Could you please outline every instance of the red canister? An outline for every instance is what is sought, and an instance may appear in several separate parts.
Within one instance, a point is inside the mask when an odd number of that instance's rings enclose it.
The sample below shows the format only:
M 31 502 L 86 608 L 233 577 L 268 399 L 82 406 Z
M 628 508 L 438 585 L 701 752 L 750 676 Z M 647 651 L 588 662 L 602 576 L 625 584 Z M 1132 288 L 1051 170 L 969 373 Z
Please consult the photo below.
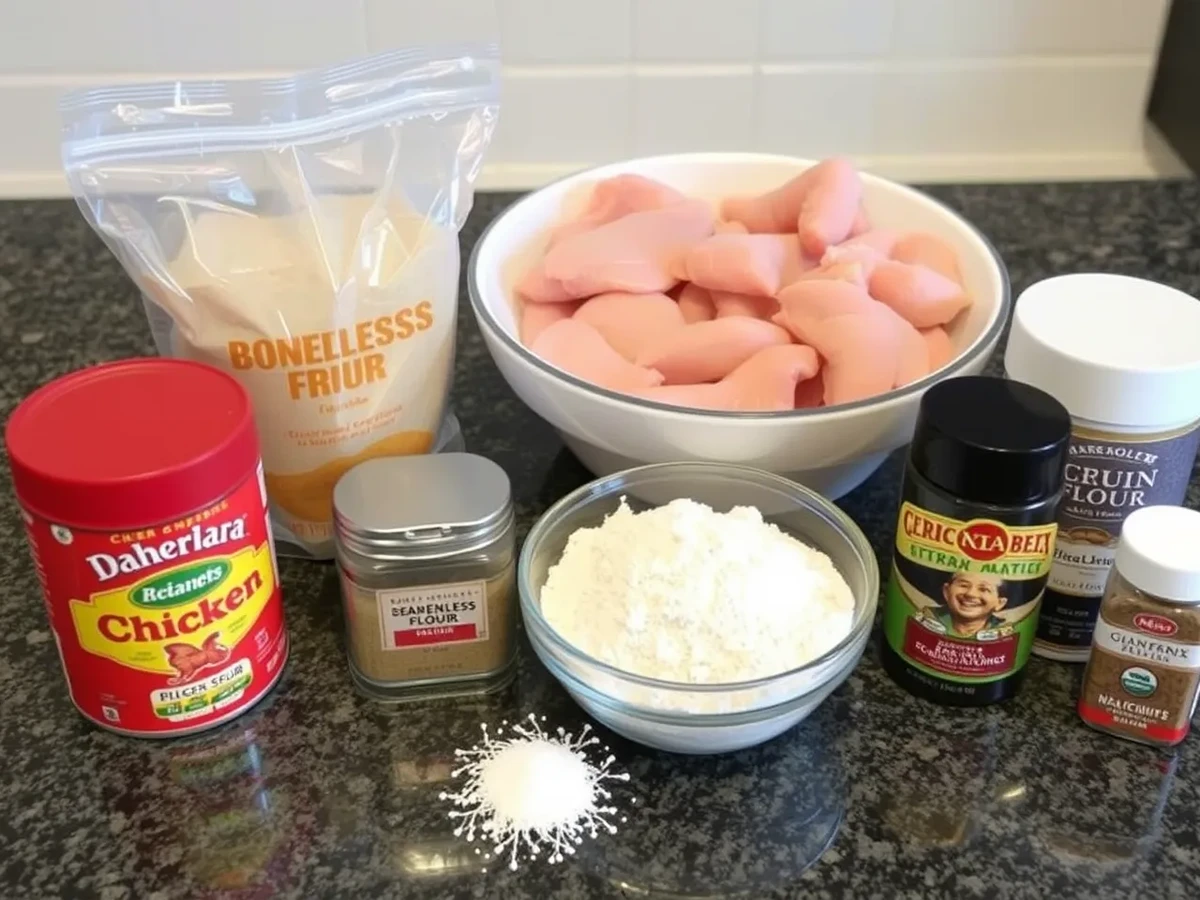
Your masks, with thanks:
M 251 402 L 245 390 L 231 377 L 213 367 L 181 360 L 133 359 L 80 370 L 41 387 L 22 402 L 9 419 L 5 435 L 16 493 L 72 700 L 83 716 L 112 731 L 144 737 L 169 737 L 201 731 L 227 721 L 250 708 L 267 693 L 282 673 L 288 649 Z

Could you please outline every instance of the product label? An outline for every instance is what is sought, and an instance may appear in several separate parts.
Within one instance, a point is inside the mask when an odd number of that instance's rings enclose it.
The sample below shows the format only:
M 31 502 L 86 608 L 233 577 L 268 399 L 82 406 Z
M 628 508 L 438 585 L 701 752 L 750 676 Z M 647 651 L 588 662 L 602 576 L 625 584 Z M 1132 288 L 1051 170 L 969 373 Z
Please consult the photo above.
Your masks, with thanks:
M 1179 431 L 1138 436 L 1120 435 L 1077 429 L 1072 436 L 1065 473 L 1066 486 L 1058 515 L 1059 530 L 1036 639 L 1036 650 L 1086 660 L 1104 589 L 1111 568 L 1122 523 L 1131 512 L 1146 505 L 1177 505 L 1183 501 L 1200 442 L 1200 422 Z
M 966 685 L 993 681 L 1010 675 L 1024 666 L 1032 647 L 1039 602 L 1049 572 L 1056 525 L 1012 526 L 990 519 L 961 520 L 940 516 L 906 501 L 901 508 L 896 537 L 894 561 L 885 601 L 884 632 L 891 648 L 909 663 L 940 680 Z
M 485 581 L 478 580 L 383 591 L 377 592 L 383 650 L 401 650 L 416 647 L 484 641 L 488 638 L 487 592 Z
M 151 735 L 185 732 L 222 719 L 257 700 L 275 680 L 285 661 L 287 648 L 275 563 L 269 539 L 269 524 L 257 478 L 250 477 L 226 499 L 177 520 L 123 532 L 78 531 L 25 513 L 25 523 L 73 701 L 87 717 L 126 732 Z
M 156 716 L 176 722 L 203 716 L 237 703 L 253 681 L 252 666 L 248 660 L 239 660 L 225 668 L 194 683 L 154 691 L 151 695 L 151 702 Z
M 1113 625 L 1102 616 L 1096 623 L 1092 653 L 1079 704 L 1080 715 L 1093 725 L 1159 743 L 1175 744 L 1187 734 L 1195 707 L 1200 673 L 1200 645 L 1182 642 L 1163 635 L 1176 635 L 1178 624 L 1166 616 L 1140 612 L 1133 619 L 1131 628 Z

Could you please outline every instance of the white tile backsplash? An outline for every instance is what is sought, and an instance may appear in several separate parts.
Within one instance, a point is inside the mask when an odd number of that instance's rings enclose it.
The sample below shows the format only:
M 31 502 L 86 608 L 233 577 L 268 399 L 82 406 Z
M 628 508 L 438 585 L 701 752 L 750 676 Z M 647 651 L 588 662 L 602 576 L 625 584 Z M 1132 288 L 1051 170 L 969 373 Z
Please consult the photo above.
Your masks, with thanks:
M 9 123 L 20 122 L 20 131 L 7 127 L 5 139 L 0 145 L 0 175 L 5 171 L 42 171 L 50 163 L 57 172 L 60 153 L 58 99 L 61 89 L 47 85 L 25 85 L 20 89 L 0 90 L 0 120 Z
M 367 43 L 371 52 L 420 43 L 437 43 L 461 41 L 486 41 L 499 39 L 499 26 L 496 7 L 493 0 L 364 0 Z
M 901 171 L 923 171 L 921 160 L 951 161 L 954 171 L 1021 170 L 1020 159 L 1058 160 L 1059 170 L 1118 171 L 1140 152 L 1140 124 L 1169 0 L 252 0 L 0 0 L 0 120 L 9 125 L 0 144 L 0 195 L 25 180 L 60 186 L 56 97 L 66 87 L 206 74 L 225 76 L 295 71 L 412 43 L 500 38 L 505 62 L 501 124 L 488 162 L 508 184 L 535 182 L 579 166 L 641 153 L 694 149 L 745 149 L 813 156 L 841 153 L 871 160 L 890 160 Z
M 1140 139 L 1144 92 L 1149 73 L 1146 65 L 1016 65 L 1004 68 L 966 64 L 959 66 L 893 72 L 880 86 L 876 142 L 896 154 L 992 154 L 1028 152 L 1077 153 L 1101 148 L 1110 151 L 1131 149 Z
M 691 150 L 702 151 L 746 150 L 754 147 L 754 115 L 755 75 L 752 67 L 744 67 L 744 71 L 700 74 L 671 74 L 656 72 L 638 74 L 633 83 L 632 145 L 634 154 L 640 155 Z
M 551 78 L 509 73 L 504 79 L 500 123 L 488 158 L 491 162 L 506 164 L 575 164 L 584 165 L 616 160 L 630 155 L 630 113 L 632 106 L 632 79 L 621 70 L 610 73 L 587 75 L 560 75 Z
M 759 0 L 638 0 L 633 7 L 632 30 L 633 55 L 639 62 L 752 62 L 756 57 L 759 32 Z
M 1147 53 L 1156 51 L 1170 0 L 898 0 L 895 24 L 894 51 L 897 55 L 920 58 L 939 57 L 967 58 L 980 55 L 1011 56 L 1062 54 Z
M 36 2 L 6 2 L 0 18 L 0 73 L 116 72 L 134 70 L 163 61 L 149 45 L 150 21 L 154 15 L 153 0 L 110 0 L 104 3 L 84 3 L 77 0 L 40 0 Z M 119 46 L 124 52 L 113 52 Z
M 169 2 L 155 1 L 151 17 L 143 24 L 149 30 L 147 42 L 120 41 L 131 62 L 140 62 L 138 69 L 159 72 L 218 72 L 295 71 L 334 63 L 367 53 L 367 43 L 362 3 L 335 3 L 325 0 L 176 0 Z M 94 5 L 106 10 L 108 0 Z M 83 0 L 73 0 L 72 7 L 80 6 Z
M 774 61 L 826 60 L 840 58 L 858 59 L 885 56 L 889 51 L 895 7 L 904 5 L 909 0 L 762 0 L 761 35 L 762 59 Z M 960 0 L 969 5 L 977 0 Z
M 558 64 L 586 64 L 625 61 L 631 57 L 631 0 L 496 0 L 499 10 L 501 39 L 506 62 L 513 64 L 547 63 Z
M 806 157 L 819 157 L 836 154 L 855 155 L 869 154 L 876 149 L 875 128 L 878 111 L 879 76 L 876 72 L 861 70 L 837 71 L 788 71 L 785 67 L 767 66 L 760 75 L 755 107 L 756 146 L 764 151 Z

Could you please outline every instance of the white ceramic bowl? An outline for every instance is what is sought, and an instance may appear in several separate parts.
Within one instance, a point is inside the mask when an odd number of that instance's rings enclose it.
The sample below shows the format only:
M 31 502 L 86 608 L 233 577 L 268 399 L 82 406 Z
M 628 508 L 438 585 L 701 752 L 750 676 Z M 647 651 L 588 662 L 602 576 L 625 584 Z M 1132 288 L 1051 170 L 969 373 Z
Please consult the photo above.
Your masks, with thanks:
M 839 497 L 867 478 L 891 451 L 910 441 L 921 395 L 930 385 L 947 377 L 980 373 L 1001 335 L 1011 301 L 1006 271 L 994 248 L 972 225 L 938 202 L 914 189 L 864 173 L 865 206 L 874 226 L 932 232 L 956 248 L 973 305 L 949 329 L 958 356 L 951 364 L 919 381 L 885 395 L 835 407 L 771 413 L 732 413 L 684 409 L 628 396 L 591 385 L 538 358 L 520 343 L 512 287 L 543 248 L 546 231 L 584 206 L 593 183 L 618 174 L 634 173 L 658 179 L 688 194 L 716 201 L 731 194 L 751 194 L 773 189 L 813 164 L 814 160 L 752 153 L 700 153 L 659 156 L 617 163 L 582 172 L 545 187 L 517 201 L 491 224 L 479 241 L 468 265 L 469 297 L 486 344 L 503 377 L 522 400 L 557 430 L 566 444 L 590 470 L 600 476 L 645 463 L 688 460 L 738 463 L 786 475 L 830 497 Z
M 723 464 L 688 462 L 652 465 L 620 472 L 578 488 L 550 508 L 533 527 L 522 548 L 517 579 L 525 630 L 541 662 L 592 717 L 627 738 L 658 749 L 687 754 L 716 754 L 745 748 L 770 740 L 803 720 L 848 677 L 862 655 L 874 621 L 879 589 L 879 574 L 874 552 L 860 528 L 832 502 L 793 481 L 759 470 Z M 827 555 L 848 583 L 856 605 L 849 634 L 825 654 L 796 668 L 749 682 L 699 685 L 670 682 L 622 671 L 585 653 L 559 634 L 541 613 L 540 594 L 551 567 L 559 561 L 570 535 L 580 528 L 599 526 L 618 506 L 622 496 L 635 511 L 664 505 L 678 498 L 694 499 L 724 513 L 739 505 L 755 506 L 766 520 Z M 788 585 L 778 586 L 786 597 Z

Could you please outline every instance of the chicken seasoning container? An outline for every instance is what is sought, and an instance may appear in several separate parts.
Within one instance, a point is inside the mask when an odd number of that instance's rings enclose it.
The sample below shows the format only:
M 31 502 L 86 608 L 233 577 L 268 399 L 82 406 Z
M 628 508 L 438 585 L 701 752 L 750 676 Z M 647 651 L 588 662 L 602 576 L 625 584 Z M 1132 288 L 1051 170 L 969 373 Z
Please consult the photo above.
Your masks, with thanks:
M 340 479 L 333 494 L 336 545 L 346 625 L 349 666 L 354 682 L 363 693 L 381 702 L 486 693 L 507 685 L 515 674 L 515 528 L 509 481 L 501 467 L 484 458 L 463 452 L 433 455 L 379 458 L 358 465 Z
M 1049 392 L 1065 405 L 1074 424 L 1065 473 L 1066 485 L 1058 516 L 1059 531 L 1034 647 L 1035 654 L 1064 661 L 1085 662 L 1122 524 L 1128 514 L 1147 505 L 1179 505 L 1185 496 L 1200 438 L 1200 301 L 1172 288 L 1137 278 L 1103 274 L 1079 274 L 1050 278 L 1028 288 L 1017 301 L 1004 363 L 1009 377 Z
M 905 473 L 891 574 L 884 600 L 882 662 L 891 677 L 912 694 L 947 705 L 980 706 L 1007 699 L 1016 693 L 1033 643 L 1039 605 L 1050 566 L 1070 425 L 1068 413 L 1057 400 L 1034 387 L 997 378 L 959 377 L 933 385 L 923 396 Z
M 1125 521 L 1094 633 L 1094 641 L 1078 707 L 1084 721 L 1096 728 L 1136 741 L 1163 746 L 1177 745 L 1187 735 L 1200 691 L 1200 512 L 1174 506 L 1151 506 L 1132 513 Z
M 142 737 L 173 737 L 209 729 L 241 714 L 267 695 L 282 673 L 288 648 L 257 439 L 249 395 L 232 377 L 206 365 L 178 360 L 133 359 L 86 368 L 44 385 L 23 401 L 9 419 L 5 434 L 16 493 L 72 702 L 86 718 L 115 732 Z

